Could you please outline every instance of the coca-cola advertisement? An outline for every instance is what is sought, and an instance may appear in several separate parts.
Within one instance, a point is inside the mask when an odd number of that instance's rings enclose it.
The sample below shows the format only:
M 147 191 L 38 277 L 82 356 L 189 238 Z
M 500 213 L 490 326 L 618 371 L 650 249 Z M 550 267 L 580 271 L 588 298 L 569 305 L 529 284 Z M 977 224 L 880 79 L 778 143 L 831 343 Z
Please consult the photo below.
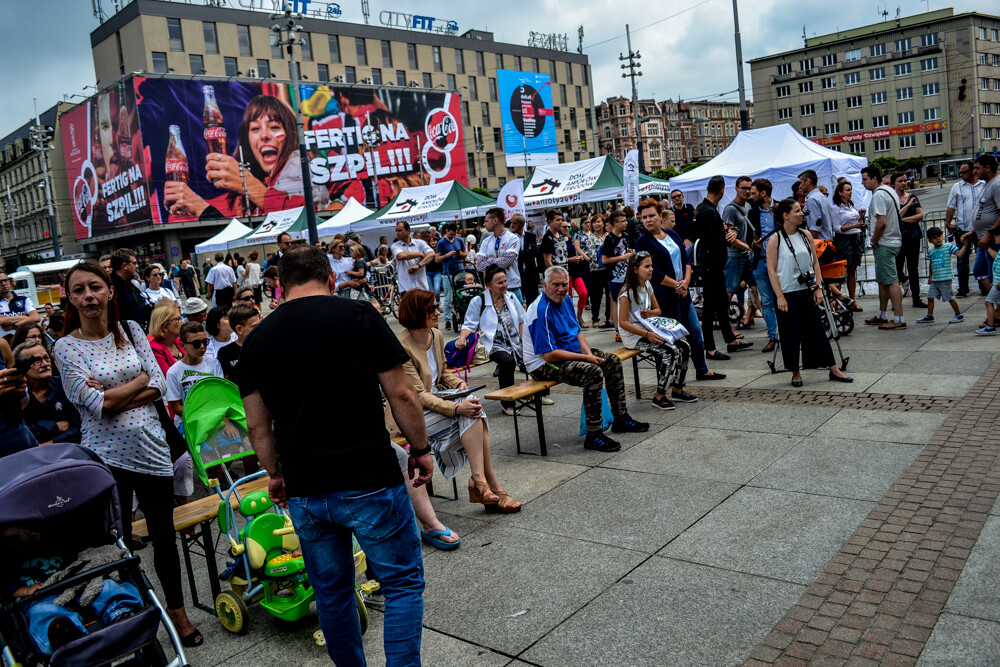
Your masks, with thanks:
M 148 165 L 139 127 L 135 93 L 131 79 L 105 90 L 61 117 L 60 124 L 69 188 L 72 197 L 74 225 L 77 239 L 91 238 L 124 231 L 153 222 L 147 183 Z

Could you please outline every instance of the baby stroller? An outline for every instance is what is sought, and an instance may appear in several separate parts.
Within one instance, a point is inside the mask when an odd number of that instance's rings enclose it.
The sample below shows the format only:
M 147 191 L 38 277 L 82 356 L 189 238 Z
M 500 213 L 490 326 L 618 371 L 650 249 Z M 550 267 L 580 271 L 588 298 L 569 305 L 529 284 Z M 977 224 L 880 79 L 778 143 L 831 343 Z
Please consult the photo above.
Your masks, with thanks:
M 481 277 L 472 263 L 464 261 L 449 280 L 449 288 L 453 291 L 451 313 L 446 315 L 450 317 L 454 331 L 460 332 L 463 324 L 466 311 L 472 299 L 484 293 Z M 473 275 L 475 286 L 468 286 L 465 282 L 467 273 Z
M 217 522 L 221 532 L 226 533 L 234 560 L 220 578 L 228 581 L 231 590 L 220 592 L 215 601 L 216 613 L 224 629 L 236 634 L 245 633 L 248 626 L 248 603 L 258 603 L 270 614 L 285 621 L 296 621 L 306 616 L 315 597 L 315 591 L 310 585 L 291 520 L 287 513 L 271 501 L 265 483 L 266 471 L 251 473 L 233 481 L 227 465 L 253 455 L 253 449 L 246 432 L 246 417 L 238 389 L 232 382 L 210 376 L 195 383 L 186 397 L 183 415 L 184 433 L 198 478 L 220 498 Z M 355 596 L 363 633 L 367 628 L 367 610 L 357 590 Z M 364 554 L 356 549 L 355 568 L 363 573 L 366 568 Z M 224 492 L 218 479 L 209 476 L 218 470 L 228 484 Z
M 58 666 L 137 665 L 187 667 L 188 663 L 176 631 L 141 567 L 139 556 L 129 555 L 73 574 L 26 597 L 9 599 L 0 591 L 0 643 L 4 665 L 43 665 Z M 55 444 L 26 450 L 5 457 L 0 468 L 0 530 L 30 532 L 43 537 L 58 534 L 58 545 L 67 554 L 77 554 L 86 549 L 116 545 L 123 550 L 121 511 L 114 478 L 100 458 L 88 449 L 74 444 Z M 93 580 L 102 578 L 117 572 L 121 584 L 130 584 L 140 594 L 141 608 L 131 610 L 116 617 L 99 613 L 72 602 L 64 605 L 79 615 L 87 633 L 56 648 L 50 655 L 42 653 L 31 638 L 26 617 L 29 607 Z M 158 628 L 162 622 L 177 656 L 170 662 L 157 638 Z

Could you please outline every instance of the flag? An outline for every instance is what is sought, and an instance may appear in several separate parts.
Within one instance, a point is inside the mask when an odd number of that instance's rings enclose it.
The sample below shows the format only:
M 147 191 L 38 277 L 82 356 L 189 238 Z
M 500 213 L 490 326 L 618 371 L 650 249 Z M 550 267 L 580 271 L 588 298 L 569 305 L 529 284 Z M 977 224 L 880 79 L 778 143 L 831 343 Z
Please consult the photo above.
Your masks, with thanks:
M 639 184 L 638 149 L 631 149 L 626 155 L 623 167 L 624 174 L 623 179 L 623 192 L 624 206 L 630 206 L 636 211 L 639 201 Z
M 525 210 L 523 184 L 523 179 L 515 179 L 505 184 L 498 194 L 498 206 L 504 209 L 505 213 L 505 220 L 509 221 L 514 214 L 525 215 Z

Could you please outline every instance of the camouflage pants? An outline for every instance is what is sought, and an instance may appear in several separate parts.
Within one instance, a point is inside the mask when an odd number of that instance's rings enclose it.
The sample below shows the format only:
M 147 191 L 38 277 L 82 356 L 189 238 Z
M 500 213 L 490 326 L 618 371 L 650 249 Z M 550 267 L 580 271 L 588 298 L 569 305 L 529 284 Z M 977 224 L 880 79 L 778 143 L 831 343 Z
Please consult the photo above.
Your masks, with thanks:
M 605 360 L 600 365 L 582 361 L 567 361 L 544 365 L 531 373 L 532 378 L 536 380 L 552 380 L 583 388 L 584 409 L 588 432 L 599 432 L 603 430 L 601 389 L 606 388 L 613 416 L 618 417 L 627 414 L 625 398 L 624 376 L 620 359 L 616 355 L 607 353 L 595 348 L 591 348 L 592 354 Z

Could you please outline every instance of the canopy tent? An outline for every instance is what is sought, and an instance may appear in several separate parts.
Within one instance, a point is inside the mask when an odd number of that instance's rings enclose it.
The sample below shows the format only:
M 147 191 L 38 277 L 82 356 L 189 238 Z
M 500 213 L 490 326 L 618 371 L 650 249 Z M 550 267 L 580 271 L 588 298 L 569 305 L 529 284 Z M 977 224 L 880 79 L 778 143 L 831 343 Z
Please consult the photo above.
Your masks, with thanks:
M 704 195 L 709 179 L 716 175 L 722 175 L 726 181 L 726 190 L 722 204 L 732 199 L 736 177 L 767 178 L 773 186 L 772 197 L 777 200 L 791 196 L 791 188 L 802 172 L 811 169 L 817 173 L 818 184 L 826 186 L 832 196 L 838 176 L 846 176 L 853 186 L 853 200 L 858 207 L 867 202 L 868 194 L 861 185 L 860 170 L 869 164 L 866 158 L 831 150 L 805 138 L 788 124 L 774 126 L 740 132 L 729 146 L 717 156 L 703 165 L 670 179 L 670 189 L 678 189 L 686 194 L 688 203 L 697 204 Z
M 333 216 L 318 226 L 317 230 L 319 238 L 330 237 L 340 234 L 345 233 L 351 229 L 351 224 L 368 217 L 373 213 L 355 199 L 349 198 L 346 205 Z
M 257 228 L 243 236 L 229 241 L 226 246 L 230 249 L 275 243 L 279 234 L 288 233 L 295 240 L 308 238 L 308 225 L 305 207 L 299 207 L 291 209 L 271 212 Z
M 430 185 L 404 188 L 386 205 L 369 216 L 351 225 L 351 230 L 359 232 L 394 225 L 401 221 L 406 221 L 412 226 L 424 225 L 432 223 L 467 219 L 481 215 L 498 204 L 495 200 L 478 194 L 456 181 L 447 181 Z
M 228 242 L 245 236 L 251 232 L 251 228 L 234 218 L 226 227 L 214 236 L 207 240 L 195 246 L 195 254 L 208 253 L 218 251 L 223 251 L 228 249 Z
M 534 209 L 580 203 L 618 199 L 623 196 L 624 172 L 622 165 L 610 156 L 602 156 L 571 163 L 541 166 L 535 169 L 524 185 L 526 209 Z M 669 182 L 640 174 L 639 195 L 669 193 Z

